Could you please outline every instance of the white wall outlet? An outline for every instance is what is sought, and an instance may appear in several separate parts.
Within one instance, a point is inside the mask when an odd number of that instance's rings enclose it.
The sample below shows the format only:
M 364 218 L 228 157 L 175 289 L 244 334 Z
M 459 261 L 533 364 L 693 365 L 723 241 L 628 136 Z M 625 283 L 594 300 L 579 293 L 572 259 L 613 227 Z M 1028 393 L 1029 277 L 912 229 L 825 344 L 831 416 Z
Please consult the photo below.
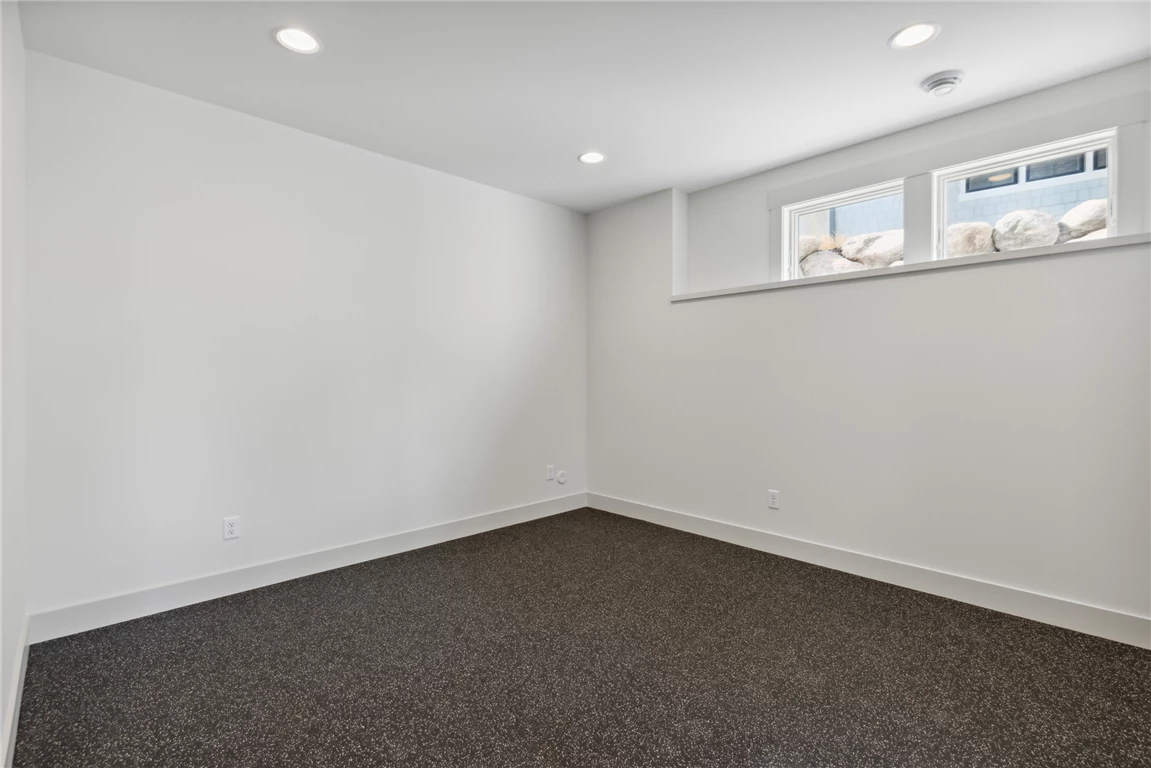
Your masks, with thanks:
M 555 469 L 554 465 L 547 465 L 546 470 L 546 480 L 549 481 L 555 479 Z
M 238 538 L 240 535 L 240 520 L 239 516 L 223 517 L 223 536 L 224 540 Z
M 566 471 L 560 470 L 557 475 L 557 481 L 560 485 L 566 483 L 567 477 Z
M 772 509 L 780 509 L 780 492 L 776 490 L 768 490 L 768 506 Z

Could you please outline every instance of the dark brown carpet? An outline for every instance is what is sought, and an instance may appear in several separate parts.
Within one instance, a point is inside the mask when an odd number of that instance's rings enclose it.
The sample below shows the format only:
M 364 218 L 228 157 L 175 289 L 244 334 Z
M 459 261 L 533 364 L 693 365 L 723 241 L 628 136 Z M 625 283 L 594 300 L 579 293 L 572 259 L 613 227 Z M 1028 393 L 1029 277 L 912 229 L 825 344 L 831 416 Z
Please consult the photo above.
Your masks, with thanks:
M 673 768 L 799 766 L 1151 766 L 1151 652 L 589 509 L 554 517 L 32 646 L 15 755 L 18 768 L 243 767 Z

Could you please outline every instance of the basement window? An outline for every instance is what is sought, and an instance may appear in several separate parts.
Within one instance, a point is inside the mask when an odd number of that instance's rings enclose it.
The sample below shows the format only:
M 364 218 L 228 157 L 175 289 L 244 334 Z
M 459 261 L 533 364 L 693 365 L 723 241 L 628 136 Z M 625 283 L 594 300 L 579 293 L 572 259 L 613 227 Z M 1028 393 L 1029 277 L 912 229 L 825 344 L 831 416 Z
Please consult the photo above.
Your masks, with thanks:
M 1085 157 L 1082 153 L 1041 163 L 1035 163 L 1027 165 L 1027 178 L 1028 182 L 1083 173 L 1085 169 Z
M 903 180 L 897 180 L 786 206 L 782 210 L 783 234 L 782 255 L 782 280 L 790 280 L 902 265 L 904 199 Z
M 1113 233 L 1113 179 L 1108 172 L 1108 155 L 1114 156 L 1114 129 L 938 170 L 933 174 L 935 194 L 934 207 L 934 258 L 950 258 L 1045 246 L 1107 237 Z
M 975 192 L 1006 186 L 1012 186 L 1018 183 L 1018 167 L 1008 169 L 1000 169 L 984 174 L 967 178 L 965 184 L 965 189 L 968 194 Z

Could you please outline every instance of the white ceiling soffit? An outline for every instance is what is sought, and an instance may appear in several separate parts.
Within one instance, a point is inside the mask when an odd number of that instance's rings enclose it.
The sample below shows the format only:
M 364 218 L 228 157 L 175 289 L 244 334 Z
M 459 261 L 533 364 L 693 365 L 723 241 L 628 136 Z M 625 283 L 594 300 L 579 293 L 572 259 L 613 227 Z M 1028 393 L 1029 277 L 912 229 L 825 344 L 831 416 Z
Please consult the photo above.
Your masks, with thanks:
M 26 45 L 35 50 L 469 179 L 584 212 L 672 186 L 690 191 L 1151 56 L 1151 16 L 1148 3 L 692 3 L 71 2 L 22 3 Z M 897 52 L 886 45 L 891 34 L 914 21 L 941 23 L 942 34 L 922 47 Z M 305 27 L 323 42 L 317 55 L 295 55 L 274 44 L 273 31 L 288 24 Z M 960 89 L 945 98 L 929 98 L 918 87 L 925 76 L 953 68 L 966 73 Z M 576 156 L 594 148 L 608 157 L 598 165 L 581 165 Z

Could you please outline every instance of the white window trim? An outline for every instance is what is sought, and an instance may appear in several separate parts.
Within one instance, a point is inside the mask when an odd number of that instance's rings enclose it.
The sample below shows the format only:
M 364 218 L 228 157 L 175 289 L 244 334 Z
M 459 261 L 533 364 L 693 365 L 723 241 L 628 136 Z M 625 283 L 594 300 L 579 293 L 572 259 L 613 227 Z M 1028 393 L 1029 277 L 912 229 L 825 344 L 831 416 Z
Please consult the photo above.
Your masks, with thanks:
M 931 260 L 945 259 L 946 213 L 946 185 L 951 182 L 1009 167 L 1020 167 L 1020 173 L 1025 173 L 1023 166 L 1055 159 L 1071 154 L 1085 153 L 1105 147 L 1108 151 L 1108 220 L 1107 235 L 1112 238 L 1118 232 L 1115 212 L 1116 182 L 1117 174 L 1109 172 L 1118 165 L 1116 146 L 1117 129 L 1113 128 L 1064 140 L 932 171 L 932 239 Z M 1065 182 L 1071 176 L 1057 177 Z M 1076 173 L 1076 178 L 1084 178 Z
M 825 284 L 859 280 L 868 281 L 902 277 L 911 274 L 991 266 L 1036 258 L 1070 257 L 1104 251 L 1122 254 L 1124 248 L 1151 244 L 1151 233 L 1117 235 L 1110 238 L 967 256 L 923 262 L 907 263 L 902 266 L 809 277 L 795 280 L 781 281 L 672 295 L 669 299 L 671 303 L 688 302 L 726 296 L 813 287 Z
M 797 242 L 798 221 L 800 216 L 844 205 L 861 202 L 904 192 L 904 179 L 900 178 L 882 183 L 781 207 L 782 236 L 781 249 L 781 280 L 786 281 L 804 278 L 800 271 L 793 243 Z

